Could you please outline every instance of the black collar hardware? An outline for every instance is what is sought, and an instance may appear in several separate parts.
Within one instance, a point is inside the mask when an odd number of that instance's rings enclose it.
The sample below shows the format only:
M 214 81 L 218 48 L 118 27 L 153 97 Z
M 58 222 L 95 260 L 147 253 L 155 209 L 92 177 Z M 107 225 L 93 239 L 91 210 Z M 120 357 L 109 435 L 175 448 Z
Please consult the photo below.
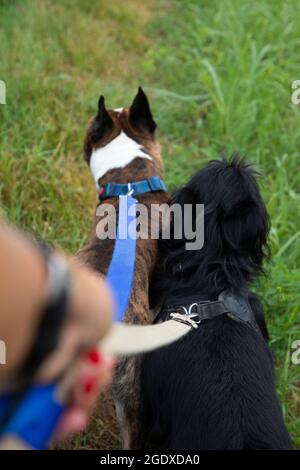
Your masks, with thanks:
M 258 326 L 253 312 L 249 303 L 244 296 L 239 295 L 229 291 L 223 291 L 219 296 L 217 301 L 205 301 L 195 302 L 187 306 L 179 305 L 181 306 L 168 307 L 163 310 L 164 316 L 172 318 L 178 314 L 181 315 L 185 315 L 194 322 L 194 324 L 198 325 L 203 321 L 212 319 L 225 314 L 234 320 L 245 324 L 253 329 L 258 333 L 261 334 L 260 330 Z

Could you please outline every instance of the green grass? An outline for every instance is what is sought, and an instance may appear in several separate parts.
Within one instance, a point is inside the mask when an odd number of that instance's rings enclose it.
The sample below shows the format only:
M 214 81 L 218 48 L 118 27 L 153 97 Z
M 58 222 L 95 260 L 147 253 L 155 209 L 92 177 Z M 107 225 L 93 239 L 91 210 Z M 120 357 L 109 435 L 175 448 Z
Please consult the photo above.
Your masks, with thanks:
M 42 0 L 20 1 L 0 2 L 0 48 L 1 53 L 0 76 L 7 86 L 7 105 L 0 107 L 1 157 L 0 165 L 1 179 L 0 183 L 1 197 L 0 203 L 7 216 L 20 226 L 32 230 L 70 252 L 76 251 L 83 242 L 87 232 L 96 200 L 96 191 L 82 157 L 83 138 L 88 120 L 95 112 L 100 93 L 106 94 L 109 105 L 115 107 L 131 101 L 138 84 L 138 77 L 133 78 L 136 64 L 147 45 L 142 33 L 145 13 L 136 14 L 133 2 L 90 2 L 69 0 L 59 1 Z M 143 9 L 150 2 L 145 0 Z
M 268 0 L 264 2 L 249 0 L 152 0 L 121 2 L 70 0 L 0 1 L 0 77 L 7 83 L 7 105 L 0 107 L 0 173 L 0 204 L 5 215 L 19 226 L 31 230 L 71 253 L 84 244 L 96 198 L 93 184 L 81 156 L 81 147 L 87 120 L 94 111 L 99 93 L 105 94 L 109 106 L 114 107 L 129 104 L 140 82 L 152 98 L 155 117 L 160 127 L 167 181 L 170 188 L 182 183 L 198 168 L 224 150 L 228 153 L 237 150 L 258 166 L 262 173 L 261 188 L 272 219 L 271 243 L 273 260 L 267 268 L 267 276 L 256 286 L 265 304 L 277 368 L 278 388 L 288 425 L 296 445 L 300 449 L 300 366 L 292 365 L 290 359 L 292 341 L 300 338 L 300 213 L 299 107 L 291 104 L 291 82 L 300 78 L 299 59 L 300 4 L 292 0 Z

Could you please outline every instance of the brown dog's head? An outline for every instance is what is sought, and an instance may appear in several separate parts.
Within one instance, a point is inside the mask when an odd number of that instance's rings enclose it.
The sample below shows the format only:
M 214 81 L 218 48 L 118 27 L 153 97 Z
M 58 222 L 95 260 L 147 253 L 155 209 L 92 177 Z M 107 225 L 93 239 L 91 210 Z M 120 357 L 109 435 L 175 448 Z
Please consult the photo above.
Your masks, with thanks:
M 124 183 L 147 178 L 154 175 L 162 177 L 162 165 L 160 155 L 160 148 L 155 138 L 156 124 L 152 116 L 148 99 L 140 86 L 138 92 L 130 107 L 113 110 L 106 110 L 103 95 L 99 99 L 97 115 L 90 122 L 84 144 L 84 156 L 92 172 L 97 183 L 101 182 L 101 184 L 108 182 Z

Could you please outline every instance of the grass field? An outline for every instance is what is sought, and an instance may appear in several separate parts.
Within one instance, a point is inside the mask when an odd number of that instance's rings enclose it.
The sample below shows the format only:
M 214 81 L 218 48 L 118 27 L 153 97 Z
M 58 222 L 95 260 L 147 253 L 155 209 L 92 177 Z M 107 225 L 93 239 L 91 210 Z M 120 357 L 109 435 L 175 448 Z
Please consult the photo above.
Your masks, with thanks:
M 288 426 L 296 445 L 300 449 L 300 367 L 291 363 L 291 342 L 300 338 L 300 131 L 300 109 L 291 103 L 291 82 L 300 78 L 299 61 L 300 3 L 293 0 L 223 0 L 115 0 L 111 1 L 81 0 L 0 0 L 0 78 L 7 84 L 7 105 L 0 105 L 0 205 L 2 214 L 20 227 L 30 230 L 72 254 L 84 243 L 96 200 L 95 188 L 81 155 L 82 142 L 87 121 L 94 112 L 98 96 L 104 93 L 109 107 L 119 107 L 130 103 L 140 83 L 151 97 L 155 117 L 159 125 L 166 170 L 166 179 L 171 189 L 182 182 L 204 163 L 224 150 L 229 153 L 236 150 L 258 165 L 262 173 L 261 188 L 272 219 L 271 243 L 273 260 L 266 268 L 267 276 L 256 286 L 265 304 L 277 369 L 278 388 Z

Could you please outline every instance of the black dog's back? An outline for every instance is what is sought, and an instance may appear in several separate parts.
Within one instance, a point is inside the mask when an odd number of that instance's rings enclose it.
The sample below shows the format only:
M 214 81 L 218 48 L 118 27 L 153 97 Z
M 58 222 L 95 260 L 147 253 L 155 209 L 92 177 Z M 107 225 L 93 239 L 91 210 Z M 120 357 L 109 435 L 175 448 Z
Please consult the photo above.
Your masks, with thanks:
M 144 428 L 148 447 L 156 449 L 286 449 L 291 447 L 290 439 L 285 427 L 279 403 L 275 391 L 273 367 L 271 355 L 262 337 L 248 327 L 223 316 L 209 322 L 205 322 L 177 343 L 171 345 L 162 350 L 148 354 L 144 359 L 142 373 L 142 382 L 145 398 Z
M 249 302 L 262 335 L 254 329 L 224 315 L 203 322 L 193 331 L 176 343 L 144 356 L 141 376 L 144 400 L 143 415 L 143 425 L 146 447 L 156 449 L 289 449 L 292 445 L 285 424 L 275 388 L 272 356 L 267 344 L 267 330 L 262 309 L 258 298 L 248 290 L 249 283 L 262 270 L 262 262 L 266 252 L 269 225 L 267 213 L 256 183 L 253 170 L 235 158 L 231 163 L 224 161 L 214 161 L 193 177 L 189 183 L 175 194 L 174 202 L 181 204 L 184 211 L 184 204 L 205 204 L 204 245 L 201 250 L 186 252 L 184 239 L 161 241 L 161 260 L 153 278 L 151 293 L 152 306 L 161 307 L 160 321 L 166 319 L 163 312 L 167 305 L 186 305 L 186 298 L 201 300 L 217 300 L 220 293 L 225 289 L 242 293 Z

